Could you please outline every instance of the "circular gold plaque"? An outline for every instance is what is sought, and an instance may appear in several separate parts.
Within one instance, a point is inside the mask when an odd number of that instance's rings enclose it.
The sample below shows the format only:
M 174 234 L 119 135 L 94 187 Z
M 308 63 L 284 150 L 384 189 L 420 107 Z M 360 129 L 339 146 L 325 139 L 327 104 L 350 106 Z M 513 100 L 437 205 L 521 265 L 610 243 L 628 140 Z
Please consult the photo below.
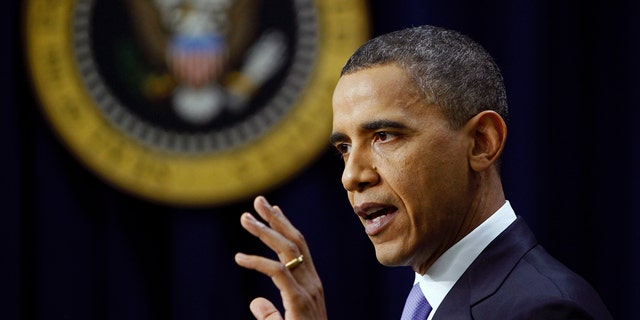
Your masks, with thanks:
M 40 99 L 42 108 L 56 133 L 82 163 L 114 186 L 151 201 L 180 206 L 199 206 L 223 204 L 247 198 L 277 186 L 311 163 L 325 148 L 331 127 L 331 94 L 345 60 L 369 35 L 365 0 L 268 0 L 236 0 L 186 1 L 138 0 L 103 1 L 93 0 L 63 1 L 31 0 L 27 2 L 25 23 L 28 63 L 35 90 Z

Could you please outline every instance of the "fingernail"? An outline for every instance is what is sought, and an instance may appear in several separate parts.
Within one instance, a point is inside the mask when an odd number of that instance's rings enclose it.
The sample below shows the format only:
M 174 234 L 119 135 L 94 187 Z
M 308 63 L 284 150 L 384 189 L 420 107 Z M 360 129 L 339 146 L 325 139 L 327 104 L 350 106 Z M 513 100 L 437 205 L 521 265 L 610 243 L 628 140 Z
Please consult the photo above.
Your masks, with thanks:
M 249 213 L 245 213 L 244 216 L 251 222 L 255 222 L 257 221 L 253 215 Z
M 242 253 L 236 253 L 235 258 L 235 260 L 239 262 L 242 261 L 246 261 L 246 255 Z
M 261 227 L 265 225 L 264 224 L 256 219 L 252 214 L 248 213 L 246 213 L 245 216 L 248 220 L 250 222 L 253 224 Z
M 267 201 L 265 197 L 260 197 L 260 201 L 264 204 L 263 205 L 267 206 L 271 206 L 269 202 Z

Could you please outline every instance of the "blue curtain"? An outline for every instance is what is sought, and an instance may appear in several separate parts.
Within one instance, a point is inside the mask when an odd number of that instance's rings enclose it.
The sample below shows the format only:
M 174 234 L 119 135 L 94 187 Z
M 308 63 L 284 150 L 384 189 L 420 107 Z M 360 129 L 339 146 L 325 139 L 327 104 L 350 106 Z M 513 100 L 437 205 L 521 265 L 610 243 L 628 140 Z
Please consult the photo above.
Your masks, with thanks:
M 640 3 L 630 0 L 614 2 L 598 0 L 572 4 L 564 1 L 372 0 L 369 7 L 373 35 L 424 23 L 459 29 L 485 46 L 503 70 L 510 103 L 509 135 L 502 171 L 507 196 L 518 214 L 528 221 L 547 250 L 588 280 L 600 293 L 616 319 L 634 319 L 633 304 L 640 300 L 640 223 L 640 135 L 637 131 L 640 95 Z M 21 1 L 3 1 L 1 14 L 3 48 L 0 69 L 4 102 L 0 116 L 3 153 L 0 237 L 0 319 L 252 319 L 247 304 L 258 294 L 279 301 L 279 295 L 269 278 L 237 267 L 233 260 L 234 252 L 273 254 L 239 227 L 239 214 L 252 209 L 250 199 L 222 207 L 179 209 L 149 203 L 113 189 L 83 167 L 61 144 L 41 114 L 28 81 L 21 48 Z M 380 267 L 359 223 L 350 209 L 340 183 L 341 161 L 328 150 L 313 165 L 278 189 L 266 194 L 273 203 L 280 205 L 306 237 L 325 287 L 329 315 L 333 319 L 397 319 L 414 275 L 410 269 Z

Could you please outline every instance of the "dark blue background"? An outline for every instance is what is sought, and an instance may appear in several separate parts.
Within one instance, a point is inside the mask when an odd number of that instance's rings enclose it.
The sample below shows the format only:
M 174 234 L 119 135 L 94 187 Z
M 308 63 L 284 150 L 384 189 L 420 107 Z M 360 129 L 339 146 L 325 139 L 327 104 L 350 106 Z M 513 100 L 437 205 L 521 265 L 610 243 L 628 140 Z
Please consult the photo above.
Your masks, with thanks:
M 425 23 L 461 30 L 485 46 L 503 70 L 510 103 L 509 137 L 502 167 L 506 193 L 517 213 L 528 221 L 547 250 L 595 285 L 616 319 L 634 319 L 633 304 L 640 300 L 640 231 L 640 135 L 638 131 L 640 88 L 640 2 L 632 0 L 574 2 L 565 1 L 379 0 L 369 2 L 373 35 Z M 258 294 L 278 300 L 280 296 L 268 278 L 237 267 L 232 258 L 236 251 L 271 254 L 238 226 L 239 214 L 252 208 L 250 200 L 228 206 L 198 209 L 178 209 L 145 202 L 111 188 L 82 167 L 61 144 L 42 116 L 27 80 L 21 48 L 21 1 L 4 1 L 0 11 L 2 50 L 0 69 L 3 102 L 0 117 L 2 148 L 2 194 L 0 215 L 0 319 L 251 319 L 247 304 Z M 377 263 L 371 246 L 349 207 L 339 181 L 342 163 L 329 150 L 309 168 L 277 190 L 267 193 L 272 203 L 278 204 L 305 234 L 324 284 L 331 319 L 397 319 L 414 275 L 409 268 L 384 268 Z

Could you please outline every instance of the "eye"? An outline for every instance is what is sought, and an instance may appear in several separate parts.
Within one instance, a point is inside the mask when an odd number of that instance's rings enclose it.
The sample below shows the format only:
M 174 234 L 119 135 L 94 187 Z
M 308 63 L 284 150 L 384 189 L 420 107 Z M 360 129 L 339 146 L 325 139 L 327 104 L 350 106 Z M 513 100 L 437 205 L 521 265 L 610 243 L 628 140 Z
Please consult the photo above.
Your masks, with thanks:
M 374 142 L 385 142 L 390 140 L 394 138 L 395 136 L 394 134 L 387 132 L 382 131 L 380 132 L 376 132 L 374 135 Z
M 339 143 L 335 145 L 335 149 L 336 149 L 340 156 L 344 157 L 349 154 L 351 149 L 351 145 L 347 143 Z

